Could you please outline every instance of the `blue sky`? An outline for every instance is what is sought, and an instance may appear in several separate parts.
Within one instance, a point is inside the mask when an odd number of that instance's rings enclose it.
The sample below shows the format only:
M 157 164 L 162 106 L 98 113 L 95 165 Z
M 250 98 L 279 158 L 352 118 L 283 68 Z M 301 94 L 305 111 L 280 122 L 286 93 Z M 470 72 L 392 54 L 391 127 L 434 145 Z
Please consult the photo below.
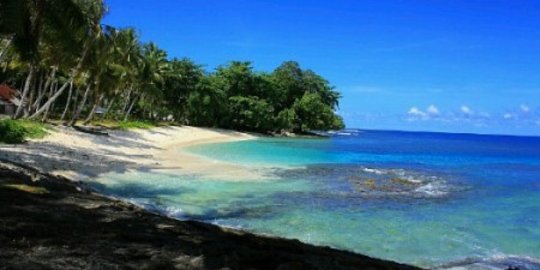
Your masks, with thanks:
M 339 112 L 344 118 L 348 127 L 381 129 L 540 135 L 540 1 L 455 0 L 451 1 L 382 1 L 338 0 L 334 1 L 266 0 L 192 1 L 182 0 L 107 0 L 110 10 L 104 22 L 119 27 L 132 26 L 138 29 L 144 41 L 154 41 L 172 57 L 188 57 L 212 70 L 216 66 L 232 60 L 250 60 L 257 70 L 270 71 L 285 60 L 296 60 L 305 68 L 310 68 L 327 78 L 343 95 Z

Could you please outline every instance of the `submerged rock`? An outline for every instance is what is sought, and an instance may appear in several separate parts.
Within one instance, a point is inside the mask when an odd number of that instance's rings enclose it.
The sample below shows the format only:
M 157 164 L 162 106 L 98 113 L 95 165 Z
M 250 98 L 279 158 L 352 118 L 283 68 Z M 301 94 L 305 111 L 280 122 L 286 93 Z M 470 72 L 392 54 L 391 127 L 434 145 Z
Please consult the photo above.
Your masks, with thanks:
M 439 177 L 420 172 L 401 170 L 403 169 L 377 169 L 354 165 L 346 166 L 333 164 L 325 165 L 314 165 L 303 168 L 287 169 L 276 172 L 276 174 L 284 178 L 299 179 L 308 179 L 314 181 L 326 182 L 331 185 L 337 185 L 341 183 L 349 188 L 345 191 L 351 196 L 356 196 L 370 198 L 394 198 L 398 197 L 439 198 L 447 195 L 455 188 L 448 185 L 445 180 Z

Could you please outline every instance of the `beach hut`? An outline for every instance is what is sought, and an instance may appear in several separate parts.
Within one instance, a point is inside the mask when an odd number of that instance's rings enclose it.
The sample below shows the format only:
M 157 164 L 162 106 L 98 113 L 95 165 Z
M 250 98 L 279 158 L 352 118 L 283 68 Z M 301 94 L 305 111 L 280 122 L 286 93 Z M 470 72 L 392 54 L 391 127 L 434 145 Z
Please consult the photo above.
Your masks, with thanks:
M 18 100 L 16 97 L 17 92 L 13 89 L 8 86 L 4 85 L 0 85 L 0 114 L 8 115 L 12 116 L 15 112 L 16 106 L 18 104 Z

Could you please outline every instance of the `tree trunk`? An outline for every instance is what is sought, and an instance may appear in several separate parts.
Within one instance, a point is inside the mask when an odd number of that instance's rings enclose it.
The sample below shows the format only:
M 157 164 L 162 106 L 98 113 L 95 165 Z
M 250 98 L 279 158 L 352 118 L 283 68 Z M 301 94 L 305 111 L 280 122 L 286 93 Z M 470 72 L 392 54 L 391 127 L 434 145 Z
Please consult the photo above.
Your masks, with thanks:
M 71 84 L 79 72 L 82 67 L 85 58 L 86 58 L 89 47 L 88 49 L 88 45 L 87 47 L 85 47 L 80 59 L 75 69 L 73 70 L 69 80 L 64 83 L 64 84 L 56 94 L 52 97 L 38 110 L 29 118 L 33 118 L 36 117 L 46 109 L 59 97 L 68 85 L 69 84 Z M 56 72 L 57 67 L 54 67 L 54 72 Z
M 1 63 L 3 59 L 12 42 L 13 38 L 12 36 L 8 41 L 6 45 L 4 47 L 0 52 L 0 61 Z
M 72 81 L 72 79 L 71 79 L 67 81 L 66 81 L 58 91 L 50 98 L 48 100 L 41 108 L 36 111 L 33 115 L 28 118 L 31 119 L 32 119 L 38 116 L 50 107 L 53 102 L 58 98 Z
M 128 105 L 130 104 L 131 95 L 132 91 L 132 89 L 131 87 L 128 91 L 127 98 L 126 96 L 125 102 L 122 109 L 122 114 L 125 114 L 127 109 L 128 109 Z
M 104 94 L 101 94 L 97 100 L 96 99 L 89 114 L 83 123 L 83 125 L 87 125 L 93 118 L 96 109 L 101 102 L 104 97 Z
M 38 90 L 38 95 L 36 99 L 31 106 L 31 108 L 34 112 L 39 106 L 40 103 L 41 105 L 41 101 L 47 92 L 45 89 L 44 91 L 44 87 L 40 87 Z
M 127 121 L 129 118 L 131 112 L 137 100 L 137 97 L 135 97 L 132 101 L 126 113 L 125 112 L 124 121 Z
M 57 92 L 58 87 L 58 83 L 56 81 L 51 87 L 51 88 L 48 95 L 48 100 L 50 100 L 52 95 Z M 48 115 L 51 109 L 52 106 L 53 108 L 53 105 L 49 105 L 45 110 L 42 117 L 41 122 L 45 122 L 48 118 Z
M 42 86 L 43 82 L 43 78 L 44 76 L 43 73 L 40 77 L 38 74 L 39 80 L 38 79 L 37 83 L 34 83 L 32 88 L 28 91 L 30 91 L 29 95 L 27 108 L 24 109 L 23 112 L 24 110 L 23 118 L 27 118 L 29 115 L 31 111 L 33 102 L 34 102 L 35 94 L 38 88 Z
M 115 102 L 115 99 L 114 98 L 112 99 L 108 102 L 105 114 L 106 117 L 109 117 L 110 116 L 110 112 Z
M 73 82 L 71 82 L 66 103 L 64 110 L 60 119 L 60 121 L 62 121 L 64 120 L 66 115 L 72 98 L 73 86 Z
M 74 126 L 84 106 L 85 106 L 89 91 L 90 91 L 91 85 L 92 84 L 89 84 L 86 89 L 83 95 L 83 97 L 79 105 L 76 110 L 73 114 L 71 120 L 69 124 L 70 126 Z
M 29 73 L 26 80 L 24 87 L 23 92 L 21 96 L 20 103 L 18 106 L 16 111 L 12 118 L 14 119 L 18 119 L 24 106 L 24 103 L 27 95 L 30 88 L 30 85 L 32 81 L 35 74 L 36 68 L 34 64 L 31 64 L 30 67 Z
M 71 115 L 72 117 L 75 113 L 78 107 L 77 106 L 79 100 L 80 92 L 79 94 L 80 90 L 78 87 L 76 87 L 74 93 L 73 103 L 74 105 L 71 111 Z M 64 121 L 63 125 L 68 125 L 70 121 L 71 120 L 68 120 Z
M 38 97 L 31 107 L 34 112 L 38 109 L 44 96 L 48 93 L 47 90 L 51 87 L 56 75 L 57 68 L 55 67 L 53 67 L 51 73 L 51 74 L 47 79 L 45 83 L 46 84 L 41 87 L 39 87 L 39 93 Z

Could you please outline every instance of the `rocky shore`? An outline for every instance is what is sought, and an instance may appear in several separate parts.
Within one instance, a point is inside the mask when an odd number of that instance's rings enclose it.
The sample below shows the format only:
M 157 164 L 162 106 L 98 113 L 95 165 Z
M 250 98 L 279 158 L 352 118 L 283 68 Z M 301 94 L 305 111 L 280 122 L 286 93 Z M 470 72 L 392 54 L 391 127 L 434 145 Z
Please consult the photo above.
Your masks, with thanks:
M 23 165 L 2 161 L 0 165 L 0 244 L 0 269 L 279 269 L 420 269 L 415 267 L 372 258 L 350 252 L 305 244 L 295 240 L 259 236 L 248 233 L 193 221 L 179 221 L 146 211 L 136 206 L 100 195 L 87 188 L 81 183 L 73 182 L 63 178 L 44 174 Z

